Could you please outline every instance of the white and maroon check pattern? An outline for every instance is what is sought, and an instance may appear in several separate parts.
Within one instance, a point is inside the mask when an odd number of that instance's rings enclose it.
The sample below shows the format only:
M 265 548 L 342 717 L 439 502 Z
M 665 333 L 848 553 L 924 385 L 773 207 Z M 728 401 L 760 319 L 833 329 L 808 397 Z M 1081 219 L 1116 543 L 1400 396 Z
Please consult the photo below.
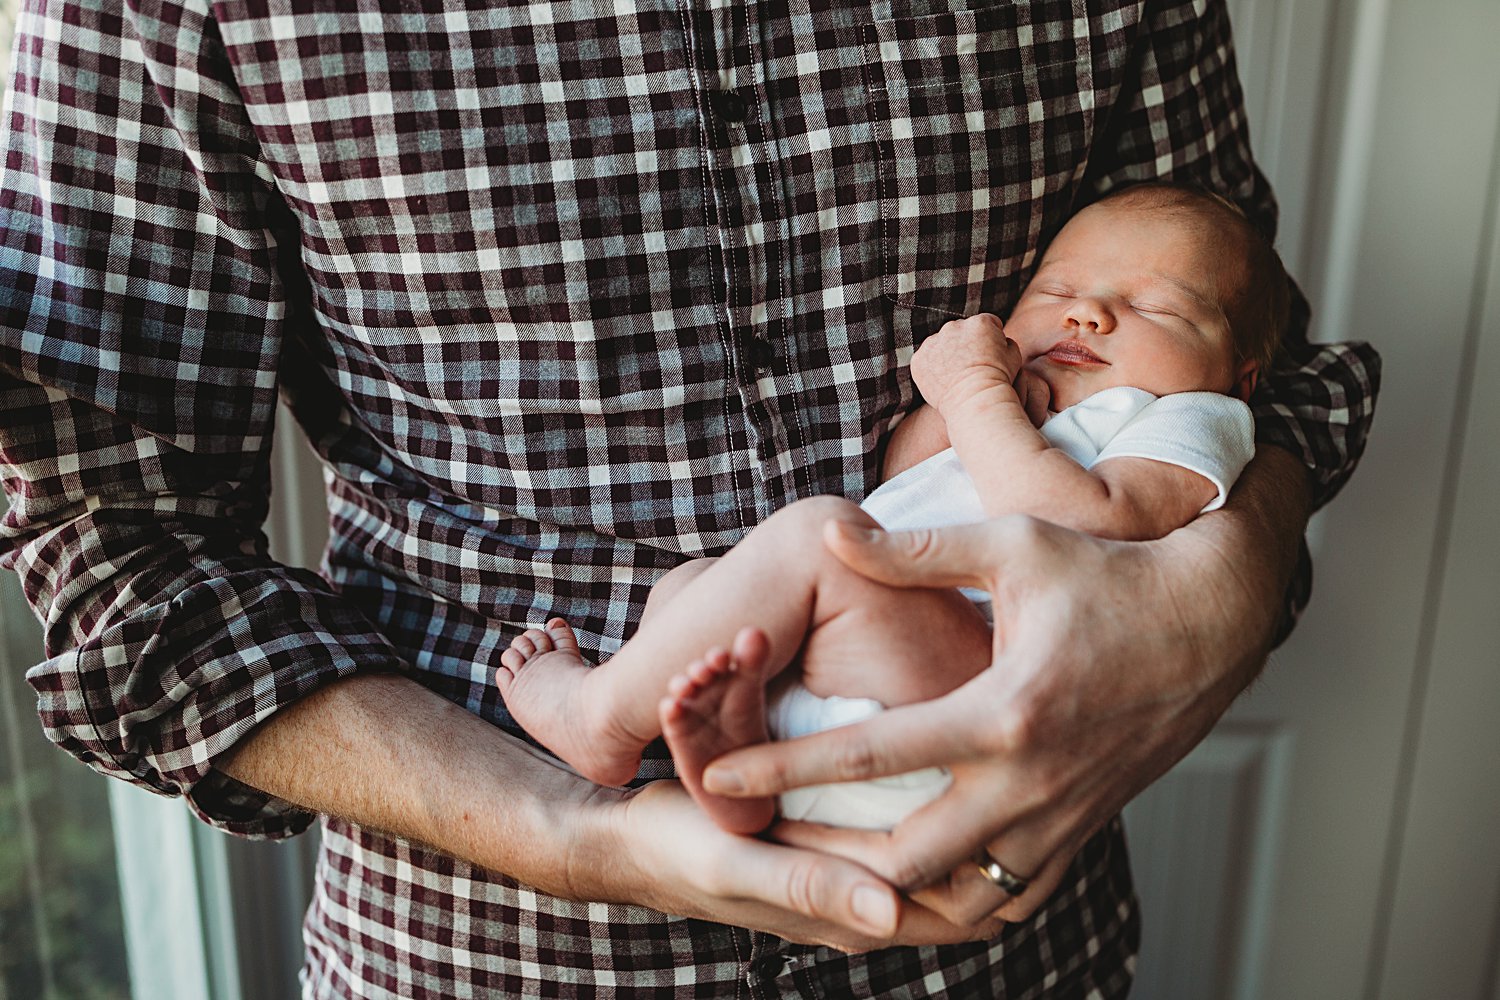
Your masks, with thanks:
M 1005 315 L 1044 245 L 1076 208 L 1114 185 L 1152 177 L 1192 179 L 1232 196 L 1269 232 L 1275 203 L 1251 159 L 1224 8 L 1220 0 L 1020 0 L 952 10 L 936 0 L 535 2 L 247 0 L 24 0 L 0 171 L 0 467 L 12 508 L 0 532 L 0 559 L 17 570 L 45 628 L 49 659 L 29 672 L 49 736 L 97 770 L 191 800 L 210 821 L 245 835 L 290 835 L 313 817 L 230 783 L 212 763 L 260 720 L 329 680 L 360 671 L 401 670 L 500 726 L 512 726 L 489 677 L 514 629 L 558 612 L 575 622 L 591 655 L 616 649 L 636 620 L 652 580 L 687 556 L 722 551 L 773 510 L 812 493 L 867 494 L 890 419 L 913 404 L 906 368 L 915 344 L 949 317 L 986 309 Z M 846 956 L 634 908 L 561 901 L 372 831 L 327 821 L 318 895 L 307 921 L 311 997 L 500 995 L 1119 996 L 1128 982 L 1139 928 L 1118 824 L 1097 838 L 1039 917 L 986 944 Z M 1285 363 L 1255 399 L 1260 438 L 1304 456 L 1325 502 L 1344 482 L 1364 447 L 1379 360 L 1365 345 L 1307 346 L 1304 315 Z M 270 488 L 268 447 L 279 392 L 329 466 L 333 539 L 322 577 L 272 563 L 261 530 Z M 670 775 L 670 761 L 652 752 L 641 780 Z

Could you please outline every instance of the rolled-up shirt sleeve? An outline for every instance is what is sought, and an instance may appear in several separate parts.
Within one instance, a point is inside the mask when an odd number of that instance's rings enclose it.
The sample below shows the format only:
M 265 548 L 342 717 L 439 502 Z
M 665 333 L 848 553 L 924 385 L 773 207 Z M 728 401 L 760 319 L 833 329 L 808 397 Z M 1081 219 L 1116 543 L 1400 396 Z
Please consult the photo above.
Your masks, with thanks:
M 47 736 L 95 769 L 165 794 L 187 794 L 203 818 L 241 835 L 277 836 L 300 831 L 312 816 L 241 786 L 213 770 L 215 761 L 264 719 L 322 684 L 363 671 L 403 669 L 390 645 L 316 574 L 275 564 L 262 531 L 269 495 L 269 452 L 278 392 L 277 365 L 287 333 L 304 313 L 295 281 L 282 279 L 281 254 L 296 259 L 296 235 L 259 151 L 212 24 L 188 16 L 159 24 L 123 7 L 87 8 L 82 25 L 48 21 L 42 4 L 29 4 L 20 21 L 0 177 L 0 468 L 10 507 L 0 528 L 0 562 L 16 571 L 44 630 L 46 659 L 28 672 Z
M 1093 197 L 1129 182 L 1164 179 L 1193 182 L 1233 199 L 1268 238 L 1275 238 L 1278 210 L 1272 189 L 1253 161 L 1247 120 L 1232 47 L 1227 9 L 1221 0 L 1202 3 L 1181 1 L 1146 5 L 1149 24 L 1132 53 L 1139 86 L 1115 108 L 1100 149 L 1106 154 L 1092 161 L 1085 182 Z M 1261 378 L 1251 403 L 1256 420 L 1256 442 L 1279 446 L 1298 456 L 1310 471 L 1315 509 L 1329 502 L 1349 479 L 1363 452 L 1373 416 L 1380 375 L 1380 356 L 1366 343 L 1309 343 L 1309 308 L 1299 290 L 1294 295 L 1292 318 L 1277 364 Z

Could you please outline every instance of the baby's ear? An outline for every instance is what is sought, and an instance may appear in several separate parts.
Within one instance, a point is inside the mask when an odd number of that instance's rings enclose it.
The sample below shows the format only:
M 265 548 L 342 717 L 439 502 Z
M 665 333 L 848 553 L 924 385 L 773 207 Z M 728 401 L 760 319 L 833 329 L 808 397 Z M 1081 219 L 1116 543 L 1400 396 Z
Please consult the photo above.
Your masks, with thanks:
M 1235 383 L 1231 390 L 1230 394 L 1244 402 L 1248 403 L 1258 381 L 1259 363 L 1254 360 L 1246 360 L 1240 366 L 1236 375 Z

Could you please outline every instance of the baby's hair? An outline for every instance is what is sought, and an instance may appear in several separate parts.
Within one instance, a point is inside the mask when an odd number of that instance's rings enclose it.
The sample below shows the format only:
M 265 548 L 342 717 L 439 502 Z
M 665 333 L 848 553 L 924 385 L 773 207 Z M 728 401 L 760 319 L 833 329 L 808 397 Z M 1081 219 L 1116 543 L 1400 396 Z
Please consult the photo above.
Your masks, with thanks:
M 1273 246 L 1236 203 L 1217 193 L 1195 185 L 1178 182 L 1154 181 L 1134 184 L 1111 191 L 1094 204 L 1123 203 L 1133 207 L 1191 215 L 1213 224 L 1208 231 L 1216 237 L 1232 234 L 1238 239 L 1244 278 L 1224 305 L 1236 346 L 1237 361 L 1254 360 L 1262 373 L 1269 370 L 1290 321 L 1291 283 L 1280 258 Z M 1222 238 L 1215 242 L 1218 250 L 1235 252 Z

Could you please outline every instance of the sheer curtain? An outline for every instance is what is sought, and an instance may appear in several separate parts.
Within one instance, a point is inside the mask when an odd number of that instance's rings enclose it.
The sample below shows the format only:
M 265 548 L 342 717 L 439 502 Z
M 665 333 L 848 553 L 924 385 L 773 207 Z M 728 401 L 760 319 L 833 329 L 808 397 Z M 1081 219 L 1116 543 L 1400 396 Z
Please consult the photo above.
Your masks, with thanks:
M 8 83 L 15 21 L 19 7 L 19 0 L 0 0 L 0 93 L 2 93 Z

